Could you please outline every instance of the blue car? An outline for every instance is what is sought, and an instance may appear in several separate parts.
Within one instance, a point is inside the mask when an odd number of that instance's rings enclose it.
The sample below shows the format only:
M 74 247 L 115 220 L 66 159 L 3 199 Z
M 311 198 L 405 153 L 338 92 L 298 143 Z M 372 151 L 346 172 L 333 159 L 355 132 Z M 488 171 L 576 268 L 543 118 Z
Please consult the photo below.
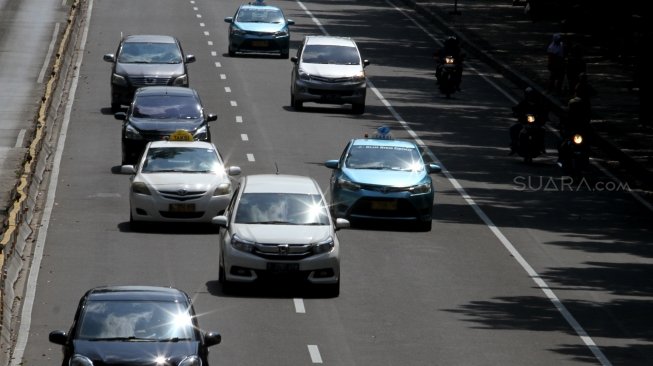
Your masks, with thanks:
M 241 5 L 233 17 L 228 17 L 223 20 L 230 24 L 229 29 L 229 43 L 228 54 L 233 57 L 238 53 L 278 53 L 281 58 L 289 58 L 290 31 L 288 26 L 294 24 L 294 20 L 286 19 L 281 9 L 277 7 L 266 5 L 260 2 L 256 3 Z
M 432 208 L 434 197 L 434 188 L 430 174 L 440 172 L 441 168 L 436 164 L 427 164 L 423 161 L 420 151 L 414 142 L 389 139 L 384 137 L 353 139 L 348 143 L 339 160 L 329 160 L 324 163 L 326 167 L 333 169 L 330 184 L 331 209 L 334 216 L 344 218 L 353 221 L 357 219 L 374 219 L 415 222 L 421 231 L 430 231 L 432 223 Z

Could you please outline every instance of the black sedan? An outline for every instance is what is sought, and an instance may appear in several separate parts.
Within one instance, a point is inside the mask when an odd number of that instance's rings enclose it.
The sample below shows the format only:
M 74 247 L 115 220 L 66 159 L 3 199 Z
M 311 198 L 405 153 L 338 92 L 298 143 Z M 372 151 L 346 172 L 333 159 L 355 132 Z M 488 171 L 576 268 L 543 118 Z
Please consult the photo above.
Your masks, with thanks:
M 149 141 L 163 140 L 168 139 L 170 135 L 179 130 L 189 131 L 195 141 L 211 141 L 209 122 L 217 120 L 217 115 L 205 113 L 201 100 L 196 90 L 192 88 L 167 86 L 152 86 L 139 88 L 136 92 L 132 103 L 126 112 L 119 112 L 114 115 L 116 119 L 123 121 L 122 134 L 122 165 L 135 164 Z
M 63 366 L 77 365 L 84 366 L 101 365 L 144 366 L 208 366 L 208 347 L 221 343 L 221 335 L 213 332 L 206 333 L 200 330 L 190 297 L 179 289 L 149 286 L 108 286 L 94 288 L 86 292 L 79 303 L 72 326 L 69 332 L 59 330 L 49 333 L 49 341 L 63 346 Z

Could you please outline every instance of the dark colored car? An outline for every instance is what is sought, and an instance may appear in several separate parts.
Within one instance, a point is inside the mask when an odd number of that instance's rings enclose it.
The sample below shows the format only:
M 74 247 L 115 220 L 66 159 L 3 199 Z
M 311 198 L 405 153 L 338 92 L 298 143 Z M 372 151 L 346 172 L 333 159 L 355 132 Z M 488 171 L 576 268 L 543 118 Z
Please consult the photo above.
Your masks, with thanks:
M 221 343 L 221 336 L 214 332 L 204 332 L 200 330 L 190 297 L 182 291 L 174 288 L 147 286 L 109 286 L 94 288 L 86 292 L 80 300 L 70 331 L 54 330 L 49 335 L 49 341 L 63 346 L 63 366 L 75 365 L 86 366 L 112 365 L 131 366 L 155 365 L 176 366 L 208 366 L 208 347 Z
M 149 141 L 163 140 L 168 139 L 171 134 L 179 130 L 186 130 L 192 135 L 194 140 L 201 141 L 211 141 L 209 122 L 217 120 L 217 115 L 205 113 L 201 100 L 196 90 L 192 88 L 168 86 L 140 87 L 134 95 L 134 99 L 127 111 L 115 113 L 115 118 L 123 121 L 122 134 L 122 164 L 135 164 Z
M 189 83 L 187 64 L 196 61 L 195 55 L 184 55 L 180 42 L 175 37 L 164 35 L 129 35 L 122 39 L 115 54 L 107 54 L 103 56 L 104 61 L 113 63 L 111 78 L 111 107 L 114 112 L 120 109 L 121 105 L 129 105 L 137 88 L 144 86 L 162 85 L 187 87 Z
M 290 31 L 288 26 L 294 24 L 294 20 L 286 19 L 281 9 L 277 7 L 273 6 L 250 4 L 240 6 L 234 16 L 225 18 L 225 22 L 230 23 L 229 30 L 229 55 L 233 57 L 237 52 L 250 53 L 277 53 L 283 58 L 289 58 L 289 51 Z

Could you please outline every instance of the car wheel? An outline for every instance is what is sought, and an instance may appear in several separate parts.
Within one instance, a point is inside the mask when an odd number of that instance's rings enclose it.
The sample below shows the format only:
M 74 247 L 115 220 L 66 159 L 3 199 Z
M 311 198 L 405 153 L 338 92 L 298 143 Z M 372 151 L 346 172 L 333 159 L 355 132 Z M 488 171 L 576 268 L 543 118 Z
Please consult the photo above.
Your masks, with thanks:
M 338 282 L 333 284 L 321 285 L 324 286 L 324 292 L 326 296 L 331 297 L 338 297 L 340 293 L 340 279 L 338 279 Z
M 280 58 L 285 59 L 289 59 L 289 52 L 287 51 L 283 52 L 283 50 L 280 54 Z
M 121 104 L 116 102 L 111 101 L 111 111 L 114 113 L 119 112 L 121 108 Z
M 420 231 L 427 232 L 431 231 L 432 227 L 432 220 L 427 220 L 429 221 L 418 221 L 417 224 L 417 229 Z
M 229 47 L 228 53 L 230 57 L 234 57 L 236 56 L 236 52 L 230 48 Z
M 352 105 L 352 111 L 356 114 L 363 114 L 365 111 L 365 103 L 356 103 Z
M 295 99 L 294 94 L 291 94 L 291 106 L 296 110 L 301 110 L 303 106 L 303 102 L 299 101 L 298 101 Z
M 143 227 L 143 223 L 135 220 L 134 219 L 131 213 L 130 214 L 130 229 L 132 232 L 136 232 L 141 231 Z

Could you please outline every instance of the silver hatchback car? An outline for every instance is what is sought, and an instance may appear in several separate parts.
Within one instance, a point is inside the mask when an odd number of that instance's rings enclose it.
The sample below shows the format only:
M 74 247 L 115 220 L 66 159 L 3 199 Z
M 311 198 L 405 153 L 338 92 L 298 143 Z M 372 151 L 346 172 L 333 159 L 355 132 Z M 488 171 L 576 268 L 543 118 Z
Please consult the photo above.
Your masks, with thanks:
M 366 78 L 364 68 L 371 63 L 361 58 L 359 50 L 354 40 L 347 37 L 319 36 L 306 36 L 299 48 L 296 56 L 290 57 L 294 65 L 291 79 L 291 106 L 297 110 L 302 108 L 304 102 L 310 102 L 332 104 L 352 104 L 353 113 L 361 114 L 365 112 L 366 85 Z

